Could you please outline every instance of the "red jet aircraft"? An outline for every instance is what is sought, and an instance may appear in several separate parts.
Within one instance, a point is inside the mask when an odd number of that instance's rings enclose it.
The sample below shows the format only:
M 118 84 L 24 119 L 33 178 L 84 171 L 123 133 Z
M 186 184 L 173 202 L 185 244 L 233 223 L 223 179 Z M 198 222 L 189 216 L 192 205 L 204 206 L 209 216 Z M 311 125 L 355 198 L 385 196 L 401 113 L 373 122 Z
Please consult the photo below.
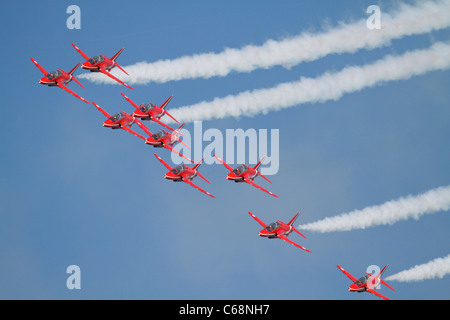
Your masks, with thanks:
M 202 192 L 215 199 L 215 196 L 195 185 L 192 181 L 193 178 L 198 175 L 208 183 L 211 183 L 207 179 L 200 174 L 197 170 L 203 160 L 203 159 L 199 162 L 192 168 L 182 164 L 174 168 L 173 168 L 164 161 L 158 155 L 154 154 L 157 159 L 170 171 L 165 174 L 164 178 L 171 180 L 175 182 L 182 181 L 192 186 Z
M 257 170 L 261 163 L 264 159 L 264 157 L 252 168 L 244 164 L 234 169 L 217 156 L 214 155 L 227 169 L 231 171 L 231 172 L 227 174 L 226 179 L 231 180 L 235 182 L 245 182 L 277 198 L 278 196 L 256 184 L 253 181 L 257 175 L 259 175 L 270 183 L 272 182 L 269 180 Z
M 121 93 L 121 95 L 137 109 L 133 112 L 133 116 L 142 120 L 147 121 L 151 120 L 167 128 L 172 131 L 174 131 L 174 129 L 165 124 L 160 121 L 160 119 L 165 113 L 176 122 L 179 123 L 176 119 L 165 110 L 165 108 L 169 101 L 172 99 L 173 95 L 171 96 L 159 107 L 149 102 L 149 103 L 138 105 L 125 95 L 125 94 Z
M 278 238 L 290 243 L 295 246 L 308 252 L 312 252 L 287 238 L 288 236 L 293 230 L 300 235 L 306 239 L 306 237 L 302 234 L 294 227 L 292 225 L 298 217 L 299 213 L 296 214 L 287 224 L 279 220 L 268 225 L 258 218 L 253 213 L 249 212 L 250 215 L 264 228 L 258 233 L 262 237 L 266 237 L 270 239 L 274 238 Z
M 149 135 L 148 139 L 141 136 L 138 136 L 144 140 L 145 140 L 145 143 L 154 147 L 162 147 L 167 149 L 189 161 L 193 163 L 195 162 L 184 155 L 173 149 L 172 146 L 177 140 L 186 147 L 190 149 L 181 139 L 179 139 L 178 135 L 182 135 L 178 132 L 184 125 L 184 123 L 176 130 L 174 132 L 170 133 L 165 130 L 162 130 L 154 134 L 153 135 L 150 131 L 139 119 L 135 118 L 134 120 L 138 125 L 142 129 Z
M 340 266 L 338 264 L 337 267 L 349 278 L 354 282 L 349 286 L 348 290 L 352 292 L 369 292 L 377 296 L 387 300 L 391 300 L 375 291 L 378 286 L 380 282 L 382 283 L 392 290 L 396 291 L 391 287 L 383 280 L 382 281 L 381 276 L 387 267 L 387 265 L 383 268 L 381 272 L 376 276 L 374 276 L 368 273 L 364 276 L 358 279 L 357 279 Z
M 104 74 L 125 86 L 131 89 L 134 89 L 128 85 L 114 76 L 110 74 L 110 70 L 116 66 L 127 75 L 129 74 L 115 61 L 123 50 L 124 48 L 121 49 L 110 59 L 101 54 L 91 58 L 83 52 L 75 45 L 72 42 L 72 46 L 87 60 L 82 64 L 81 68 L 88 70 L 92 72 L 100 72 Z
M 95 107 L 108 118 L 108 119 L 103 122 L 103 126 L 105 127 L 109 127 L 113 129 L 122 129 L 131 133 L 135 135 L 140 138 L 145 139 L 143 136 L 137 133 L 130 129 L 130 128 L 134 122 L 135 119 L 130 115 L 123 111 L 120 112 L 112 116 L 109 114 L 107 112 L 94 102 L 92 102 Z
M 59 70 L 53 71 L 49 73 L 41 66 L 31 57 L 31 60 L 39 69 L 45 76 L 40 79 L 38 83 L 50 86 L 57 86 L 68 92 L 83 101 L 89 103 L 88 101 L 72 91 L 64 85 L 68 84 L 72 79 L 82 87 L 85 88 L 73 75 L 73 74 L 80 64 L 79 62 L 73 69 L 68 72 L 66 72 L 58 67 Z

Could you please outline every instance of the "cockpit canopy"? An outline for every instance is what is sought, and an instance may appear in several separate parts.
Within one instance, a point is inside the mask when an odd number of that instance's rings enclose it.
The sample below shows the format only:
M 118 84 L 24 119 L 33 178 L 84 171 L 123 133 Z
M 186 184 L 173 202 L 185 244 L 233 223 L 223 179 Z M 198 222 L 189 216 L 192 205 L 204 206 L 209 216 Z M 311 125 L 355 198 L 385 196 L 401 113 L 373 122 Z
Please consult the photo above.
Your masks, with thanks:
M 247 168 L 244 166 L 242 165 L 236 168 L 232 171 L 234 174 L 239 175 L 246 171 Z
M 50 80 L 54 79 L 60 76 L 61 76 L 62 72 L 61 74 L 61 71 L 57 70 L 55 71 L 54 71 L 46 75 L 46 77 Z
M 369 277 L 369 275 L 365 275 L 367 276 L 364 276 L 355 281 L 355 284 L 359 285 L 357 286 L 361 286 L 363 285 L 368 281 Z
M 89 63 L 93 65 L 100 62 L 104 60 L 102 56 L 95 56 L 87 61 L 89 62 Z
M 165 136 L 166 136 L 166 132 L 164 131 L 160 131 L 156 133 L 151 135 L 151 136 L 154 140 L 158 140 Z
M 186 167 L 182 164 L 172 169 L 171 172 L 175 174 L 178 174 L 186 170 Z
M 139 108 L 140 111 L 145 112 L 146 112 L 154 108 L 156 106 L 151 103 L 145 103 L 147 104 L 142 104 Z
M 120 120 L 126 116 L 121 112 L 119 113 L 118 113 L 110 117 L 109 120 L 114 121 L 112 122 L 116 122 Z
M 265 229 L 270 232 L 276 229 L 281 225 L 279 221 L 275 221 L 277 222 L 274 222 L 266 226 Z

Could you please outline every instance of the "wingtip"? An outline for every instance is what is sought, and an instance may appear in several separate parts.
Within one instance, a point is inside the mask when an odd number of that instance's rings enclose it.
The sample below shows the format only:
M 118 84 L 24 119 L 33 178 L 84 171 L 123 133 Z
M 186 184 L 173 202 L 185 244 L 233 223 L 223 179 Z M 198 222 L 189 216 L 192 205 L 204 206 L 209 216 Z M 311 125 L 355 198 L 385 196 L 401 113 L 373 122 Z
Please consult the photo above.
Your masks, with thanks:
M 133 90 L 135 89 L 127 84 L 128 83 L 123 82 L 123 85 L 128 88 L 130 89 L 134 89 Z

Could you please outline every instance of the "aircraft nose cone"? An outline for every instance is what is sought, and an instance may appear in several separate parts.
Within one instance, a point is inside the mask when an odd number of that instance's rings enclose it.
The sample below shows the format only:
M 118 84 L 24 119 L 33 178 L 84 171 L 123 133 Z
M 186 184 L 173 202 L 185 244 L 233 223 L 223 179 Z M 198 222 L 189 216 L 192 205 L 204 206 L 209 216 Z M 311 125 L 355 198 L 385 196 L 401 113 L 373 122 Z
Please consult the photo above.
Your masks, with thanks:
M 235 174 L 232 172 L 231 172 L 227 174 L 226 179 L 230 180 L 234 180 L 236 178 L 236 174 Z
M 137 110 L 133 112 L 133 116 L 136 117 L 141 118 L 144 114 L 139 110 Z
M 106 127 L 115 127 L 119 125 L 113 121 L 109 119 L 107 119 L 103 122 L 103 126 Z
M 175 174 L 172 172 L 170 171 L 166 173 L 164 177 L 164 178 L 169 179 L 171 179 L 175 177 Z
M 355 284 L 353 284 L 349 286 L 348 291 L 353 291 L 357 290 L 357 285 Z
M 264 236 L 268 236 L 269 232 L 265 229 L 263 229 L 259 232 L 259 236 L 266 237 Z

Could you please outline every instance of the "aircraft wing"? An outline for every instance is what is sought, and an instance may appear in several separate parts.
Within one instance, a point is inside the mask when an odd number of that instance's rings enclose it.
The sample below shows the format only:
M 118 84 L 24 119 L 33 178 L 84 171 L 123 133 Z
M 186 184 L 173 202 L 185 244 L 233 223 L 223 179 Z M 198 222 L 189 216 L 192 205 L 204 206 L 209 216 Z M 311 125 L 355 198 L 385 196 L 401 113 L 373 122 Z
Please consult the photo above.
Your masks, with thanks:
M 390 300 L 390 299 L 384 296 L 372 289 L 366 289 L 366 291 L 371 293 L 386 300 Z
M 95 107 L 108 118 L 112 117 L 110 115 L 110 114 L 107 113 L 107 112 L 94 102 L 92 102 Z
M 176 131 L 174 129 L 160 121 L 159 119 L 155 118 L 151 118 L 151 120 L 163 126 L 172 131 Z
M 59 83 L 57 83 L 57 86 L 68 92 L 81 100 L 87 103 L 89 103 L 89 101 L 88 101 L 82 97 L 72 91 L 65 86 Z
M 173 95 L 171 95 L 161 106 L 161 108 L 163 108 L 166 115 L 173 119 L 174 121 L 178 123 L 179 121 L 173 117 L 170 113 L 165 110 L 165 108 L 169 101 L 172 99 Z
M 170 170 L 174 169 L 169 165 L 162 159 L 156 154 L 154 154 L 157 159 L 169 170 Z
M 48 72 L 41 66 L 31 57 L 32 58 L 30 58 L 33 63 L 38 67 L 41 72 L 45 75 L 49 74 L 49 72 Z
M 357 281 L 357 278 L 356 278 L 349 273 L 344 269 L 341 266 L 337 265 L 338 268 L 349 278 L 354 282 Z
M 194 163 L 194 161 L 188 158 L 184 155 L 175 150 L 171 147 L 168 145 L 163 145 L 163 147 L 173 152 L 183 158 L 191 162 L 192 163 Z
M 72 45 L 78 53 L 80 53 L 83 57 L 84 58 L 87 60 L 88 60 L 91 58 L 88 56 L 83 52 L 74 44 L 72 42 Z
M 268 225 L 266 224 L 255 215 L 249 211 L 248 213 L 264 228 Z
M 278 198 L 278 196 L 267 190 L 258 185 L 252 181 L 250 180 L 244 179 L 244 183 L 245 182 L 252 185 L 253 186 L 273 196 Z
M 228 169 L 228 170 L 233 171 L 234 169 L 230 166 L 227 164 L 221 159 L 216 155 L 214 153 L 214 157 Z
M 129 132 L 138 137 L 144 140 L 146 140 L 143 136 L 137 133 L 129 128 L 125 126 L 122 126 L 121 129 L 122 129 Z
M 111 73 L 102 69 L 100 69 L 100 72 L 115 80 L 125 86 L 131 89 L 134 89 L 128 85 L 114 76 L 110 74 Z
M 208 192 L 204 190 L 196 185 L 191 181 L 187 179 L 183 179 L 182 181 L 188 184 L 202 192 L 213 198 L 215 198 L 215 196 L 214 196 Z
M 138 105 L 124 94 L 124 93 L 121 92 L 121 95 L 131 104 L 137 109 L 141 108 L 138 106 L 140 105 Z
M 135 123 L 139 125 L 138 126 L 142 129 L 150 136 L 153 134 L 149 131 L 149 130 L 138 118 L 134 118 Z
M 279 238 L 299 248 L 308 252 L 312 252 L 310 250 L 305 248 L 289 239 L 283 235 L 278 235 L 278 239 Z

